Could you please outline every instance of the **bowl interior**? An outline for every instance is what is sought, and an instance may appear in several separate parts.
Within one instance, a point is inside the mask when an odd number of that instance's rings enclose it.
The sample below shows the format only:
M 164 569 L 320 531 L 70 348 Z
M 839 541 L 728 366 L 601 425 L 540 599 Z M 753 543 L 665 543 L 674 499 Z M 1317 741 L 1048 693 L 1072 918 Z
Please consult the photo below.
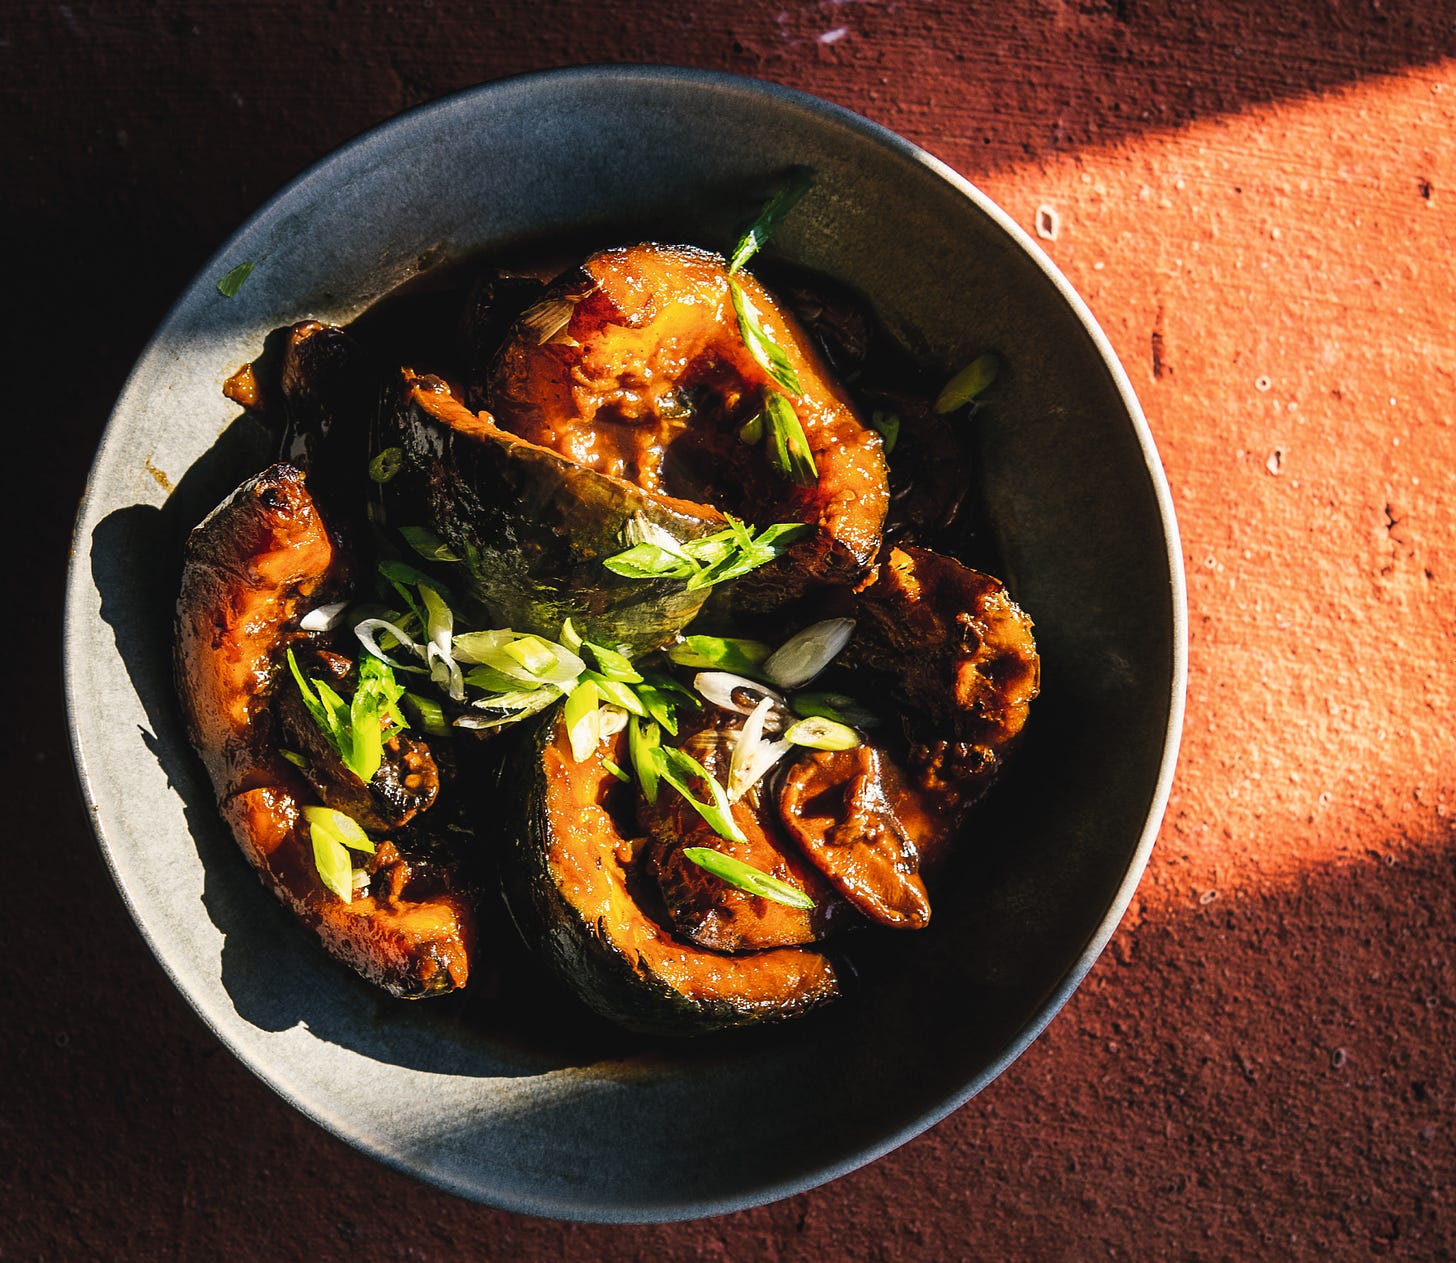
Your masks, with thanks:
M 293 1104 L 362 1149 L 453 1191 L 505 1208 L 565 1218 L 654 1221 L 742 1208 L 813 1185 L 867 1161 L 929 1126 L 991 1080 L 1027 1045 L 1073 989 L 1116 924 L 1144 862 L 1167 792 L 1182 698 L 1182 575 L 1162 473 L 1126 379 L 1080 303 L 1030 243 L 985 199 L 933 160 L 863 120 L 798 94 L 720 75 L 622 68 L 555 73 L 494 84 L 408 114 L 332 155 L 258 212 L 198 277 L 156 333 L 115 408 L 82 509 L 68 599 L 66 663 L 74 746 L 104 852 L 141 931 L 188 1000 L 241 1059 Z M 680 1044 L 525 1039 L 494 1027 L 488 999 L 408 1006 L 383 999 L 328 960 L 267 896 L 216 818 L 209 786 L 187 747 L 171 692 L 170 637 L 180 539 L 210 506 L 268 458 L 262 437 L 219 393 L 225 377 L 256 354 L 267 331 L 305 317 L 343 322 L 420 270 L 511 241 L 615 222 L 721 249 L 791 165 L 813 167 L 816 188 L 774 237 L 775 252 L 858 286 L 896 332 L 946 365 L 993 346 L 1007 363 L 994 406 L 977 417 L 982 479 L 1014 593 L 1036 622 L 1045 679 L 1018 765 L 975 819 L 951 894 L 925 934 L 893 939 L 865 963 L 861 994 L 825 1014 L 785 1028 Z M 246 259 L 258 266 L 234 299 L 219 296 L 215 279 Z

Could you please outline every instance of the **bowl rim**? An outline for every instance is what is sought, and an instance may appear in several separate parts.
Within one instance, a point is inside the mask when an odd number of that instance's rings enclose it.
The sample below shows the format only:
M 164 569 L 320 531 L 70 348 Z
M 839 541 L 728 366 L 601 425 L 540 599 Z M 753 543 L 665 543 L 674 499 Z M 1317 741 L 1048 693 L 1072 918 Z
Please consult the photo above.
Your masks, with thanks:
M 660 1223 L 717 1215 L 762 1205 L 823 1185 L 883 1157 L 955 1112 L 1009 1068 L 1034 1042 L 1083 981 L 1122 920 L 1151 855 L 1171 792 L 1184 717 L 1187 678 L 1187 605 L 1185 569 L 1170 488 L 1145 416 L 1125 369 L 1088 306 L 1041 247 L 1005 211 L 965 177 L 926 150 L 860 114 L 806 92 L 759 78 L 682 66 L 654 64 L 594 64 L 516 73 L 463 89 L 393 115 L 322 155 L 249 214 L 185 284 L 136 358 L 102 432 L 90 467 L 93 475 L 116 444 L 139 377 L 183 307 L 200 288 L 208 289 L 245 234 L 309 191 L 336 163 L 360 157 L 396 133 L 489 101 L 558 84 L 674 84 L 693 89 L 760 98 L 841 129 L 929 170 L 971 203 L 1038 267 L 1082 326 L 1107 371 L 1127 415 L 1144 464 L 1163 533 L 1168 573 L 1171 652 L 1167 725 L 1146 814 L 1126 870 L 1107 907 L 1078 955 L 997 1058 L 931 1109 L 840 1159 L 789 1178 L 755 1184 L 734 1196 L 701 1199 L 688 1204 L 620 1206 L 577 1202 L 562 1206 L 547 1198 L 484 1196 L 481 1188 L 411 1161 L 298 1096 L 234 1044 L 200 997 L 186 986 L 162 950 L 125 884 L 102 818 L 102 799 L 95 789 L 77 716 L 82 709 L 75 629 L 91 616 L 91 515 L 100 493 L 90 475 L 77 509 L 66 576 L 62 657 L 68 730 L 75 773 L 107 871 L 139 933 L 173 985 L 225 1048 L 267 1087 L 308 1119 L 386 1166 L 457 1196 L 517 1213 L 584 1222 Z

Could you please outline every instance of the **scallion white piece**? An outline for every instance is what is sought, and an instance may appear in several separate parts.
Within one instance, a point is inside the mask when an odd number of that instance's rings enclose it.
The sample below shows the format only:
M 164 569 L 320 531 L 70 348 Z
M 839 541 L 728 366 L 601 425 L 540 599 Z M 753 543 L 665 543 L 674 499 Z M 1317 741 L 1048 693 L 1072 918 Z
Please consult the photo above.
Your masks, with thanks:
M 802 687 L 820 674 L 847 645 L 856 626 L 853 619 L 837 618 L 822 621 L 808 626 L 782 645 L 763 664 L 762 671 L 767 678 L 782 689 L 790 690 Z
M 721 708 L 745 716 L 751 714 L 763 699 L 771 699 L 775 707 L 786 710 L 787 702 L 781 694 L 761 683 L 733 673 L 717 671 L 697 673 L 693 683 L 694 689 L 708 701 Z
M 327 631 L 338 625 L 349 602 L 341 601 L 319 606 L 305 614 L 299 622 L 300 629 L 309 632 L 322 632 Z
M 729 803 L 738 801 L 794 747 L 789 740 L 770 741 L 764 738 L 765 723 L 774 707 L 774 700 L 766 695 L 746 719 L 736 734 L 731 756 L 726 790 Z

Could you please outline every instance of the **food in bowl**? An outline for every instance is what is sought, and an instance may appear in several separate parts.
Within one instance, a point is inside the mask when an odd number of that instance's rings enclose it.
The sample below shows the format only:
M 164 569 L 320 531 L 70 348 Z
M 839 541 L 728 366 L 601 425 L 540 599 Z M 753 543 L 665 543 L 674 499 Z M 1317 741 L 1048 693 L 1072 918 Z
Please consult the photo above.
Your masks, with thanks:
M 490 269 L 470 286 L 462 348 L 432 364 L 387 362 L 367 335 L 307 322 L 286 332 L 275 370 L 255 365 L 229 383 L 234 398 L 280 423 L 286 460 L 249 479 L 192 533 L 179 604 L 176 668 L 187 724 L 234 836 L 267 882 L 338 958 L 398 996 L 440 995 L 467 986 L 475 969 L 484 895 L 497 882 L 526 945 L 592 1009 L 633 1030 L 686 1035 L 800 1015 L 842 994 L 841 946 L 856 928 L 920 929 L 963 820 L 1014 749 L 1040 680 L 1030 622 L 999 581 L 944 548 L 966 537 L 965 473 L 952 417 L 989 383 L 985 356 L 936 394 L 878 330 L 867 308 L 813 278 L 765 288 L 745 268 L 794 197 L 777 197 L 727 259 L 694 247 L 646 243 L 600 250 L 553 279 Z

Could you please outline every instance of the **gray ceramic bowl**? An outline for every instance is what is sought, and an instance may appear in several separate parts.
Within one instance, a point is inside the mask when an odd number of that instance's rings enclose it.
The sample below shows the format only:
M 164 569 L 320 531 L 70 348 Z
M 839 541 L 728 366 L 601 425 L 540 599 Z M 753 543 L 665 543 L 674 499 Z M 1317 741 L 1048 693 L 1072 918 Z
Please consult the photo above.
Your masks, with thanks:
M 67 603 L 66 670 L 75 756 L 103 850 L 132 915 L 177 986 L 226 1046 L 288 1102 L 363 1151 L 446 1189 L 503 1208 L 556 1217 L 619 1222 L 684 1218 L 757 1205 L 836 1177 L 905 1142 L 983 1089 L 1033 1040 L 1086 973 L 1125 909 L 1152 844 L 1171 780 L 1184 688 L 1184 594 L 1174 520 L 1160 464 L 1127 378 L 1081 300 L 1023 232 L 979 192 L 925 153 L 859 117 L 803 95 L 744 79 L 664 69 L 609 68 L 561 72 L 499 82 L 406 114 L 328 157 L 252 217 L 186 290 L 137 364 L 101 444 L 79 519 Z M 787 167 L 814 167 L 817 186 L 772 242 L 777 253 L 856 284 L 896 331 L 946 365 L 993 345 L 1010 365 L 979 425 L 985 493 L 1015 593 L 1036 621 L 1045 679 L 1021 759 L 965 842 L 974 851 L 925 934 L 896 939 L 866 967 L 860 995 L 799 1025 L 675 1046 L 547 1038 L 493 1027 L 489 1000 L 411 1005 L 386 1001 L 328 959 L 267 895 L 221 826 L 173 704 L 168 647 L 178 548 L 186 528 L 267 456 L 258 434 L 219 393 L 225 377 L 256 354 L 267 331 L 307 316 L 342 322 L 418 271 L 514 239 L 616 221 L 721 248 Z M 220 297 L 215 280 L 246 259 L 259 265 L 235 299 Z

